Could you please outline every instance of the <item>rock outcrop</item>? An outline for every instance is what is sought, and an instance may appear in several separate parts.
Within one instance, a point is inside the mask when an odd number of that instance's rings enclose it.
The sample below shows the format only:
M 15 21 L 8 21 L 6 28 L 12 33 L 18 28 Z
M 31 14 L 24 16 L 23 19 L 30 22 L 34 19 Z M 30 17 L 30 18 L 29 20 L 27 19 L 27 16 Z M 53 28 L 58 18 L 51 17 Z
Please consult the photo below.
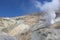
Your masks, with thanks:
M 2 34 L 0 34 L 1 36 L 0 36 L 0 40 L 4 40 L 5 36 L 8 37 L 8 39 L 7 40 L 9 40 L 9 36 L 12 37 L 12 38 L 10 38 L 10 39 L 12 39 L 12 40 L 60 40 L 60 21 L 56 21 L 57 20 L 57 17 L 60 17 L 58 16 L 56 17 L 55 22 L 54 24 L 50 24 L 47 19 L 46 20 L 44 15 L 46 14 L 46 12 L 41 12 L 41 13 L 28 14 L 28 15 L 24 15 L 24 16 L 12 17 L 12 18 L 0 18 L 0 33 L 4 33 L 3 35 Z M 13 39 L 13 37 L 16 37 Z M 6 35 L 4 36 L 4 35 Z M 8 36 L 7 35 L 8 35 Z M 2 39 L 1 38 L 2 38 Z M 6 40 L 6 39 L 5 40 Z

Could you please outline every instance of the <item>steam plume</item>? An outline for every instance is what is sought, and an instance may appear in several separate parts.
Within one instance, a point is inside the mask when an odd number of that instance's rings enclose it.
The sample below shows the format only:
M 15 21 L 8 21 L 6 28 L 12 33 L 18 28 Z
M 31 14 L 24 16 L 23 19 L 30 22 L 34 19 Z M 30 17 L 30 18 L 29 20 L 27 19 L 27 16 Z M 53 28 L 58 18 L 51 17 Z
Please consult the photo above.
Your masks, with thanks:
M 52 2 L 46 2 L 45 0 L 44 4 L 40 4 L 42 3 L 36 0 L 35 3 L 36 8 L 38 8 L 43 11 L 47 12 L 47 15 L 46 13 L 45 17 L 47 21 L 48 24 L 50 22 L 52 25 L 54 22 L 54 20 L 56 16 L 55 12 L 58 10 L 59 10 L 60 3 L 59 2 L 60 0 L 52 0 Z

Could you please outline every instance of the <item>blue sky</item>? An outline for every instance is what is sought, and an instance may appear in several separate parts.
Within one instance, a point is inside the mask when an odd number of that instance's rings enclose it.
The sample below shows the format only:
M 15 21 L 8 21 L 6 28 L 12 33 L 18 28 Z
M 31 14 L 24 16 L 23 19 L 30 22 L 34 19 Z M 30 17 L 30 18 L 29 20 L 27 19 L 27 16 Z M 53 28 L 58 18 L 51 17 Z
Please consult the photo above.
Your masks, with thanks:
M 23 15 L 34 12 L 39 12 L 40 10 L 39 11 L 36 7 L 35 9 L 34 2 L 36 0 L 0 0 L 0 17 L 11 17 Z M 44 1 L 45 1 L 49 2 L 53 0 L 38 0 L 40 2 L 43 4 L 44 4 Z

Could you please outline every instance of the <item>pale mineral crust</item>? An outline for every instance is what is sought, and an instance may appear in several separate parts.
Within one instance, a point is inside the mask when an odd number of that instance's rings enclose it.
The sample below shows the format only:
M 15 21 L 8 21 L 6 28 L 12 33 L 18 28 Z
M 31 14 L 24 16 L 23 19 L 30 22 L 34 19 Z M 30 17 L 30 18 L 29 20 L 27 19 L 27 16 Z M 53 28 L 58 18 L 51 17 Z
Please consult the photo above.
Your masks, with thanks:
M 44 15 L 46 14 L 46 12 L 41 12 L 41 13 L 32 13 L 32 14 L 28 14 L 23 16 L 13 17 L 12 18 L 7 17 L 7 18 L 0 18 L 0 40 L 60 40 L 60 17 L 59 14 L 60 12 L 56 12 L 57 15 L 57 17 L 56 16 L 55 23 L 54 24 L 51 24 L 49 25 L 49 23 L 47 22 L 48 20 L 44 18 L 45 16 Z M 3 33 L 3 34 L 2 34 Z M 5 38 L 5 39 L 4 38 Z M 7 39 L 6 38 L 7 38 Z M 10 38 L 10 39 L 9 39 Z

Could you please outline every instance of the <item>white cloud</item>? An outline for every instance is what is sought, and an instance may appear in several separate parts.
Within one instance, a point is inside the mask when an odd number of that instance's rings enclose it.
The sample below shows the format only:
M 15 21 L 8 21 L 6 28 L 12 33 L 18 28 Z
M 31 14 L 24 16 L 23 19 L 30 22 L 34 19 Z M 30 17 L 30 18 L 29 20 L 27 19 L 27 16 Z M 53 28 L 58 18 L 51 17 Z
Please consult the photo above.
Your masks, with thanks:
M 46 11 L 47 12 L 45 16 L 45 17 L 47 21 L 47 23 L 52 22 L 50 23 L 55 23 L 53 22 L 56 16 L 55 11 L 58 10 L 59 10 L 60 3 L 59 2 L 60 0 L 52 0 L 52 2 L 44 2 L 43 6 L 41 3 L 42 2 L 40 2 L 36 0 L 35 3 L 35 7 L 41 9 L 39 10 Z
M 34 2 L 37 4 L 35 4 L 36 8 L 40 8 L 41 10 L 48 11 L 53 11 L 54 9 L 54 11 L 59 9 L 59 0 L 52 0 L 52 2 L 44 2 L 44 5 L 43 5 L 38 1 Z
M 35 1 L 35 7 L 37 8 L 41 8 L 42 6 L 42 5 L 39 1 Z

